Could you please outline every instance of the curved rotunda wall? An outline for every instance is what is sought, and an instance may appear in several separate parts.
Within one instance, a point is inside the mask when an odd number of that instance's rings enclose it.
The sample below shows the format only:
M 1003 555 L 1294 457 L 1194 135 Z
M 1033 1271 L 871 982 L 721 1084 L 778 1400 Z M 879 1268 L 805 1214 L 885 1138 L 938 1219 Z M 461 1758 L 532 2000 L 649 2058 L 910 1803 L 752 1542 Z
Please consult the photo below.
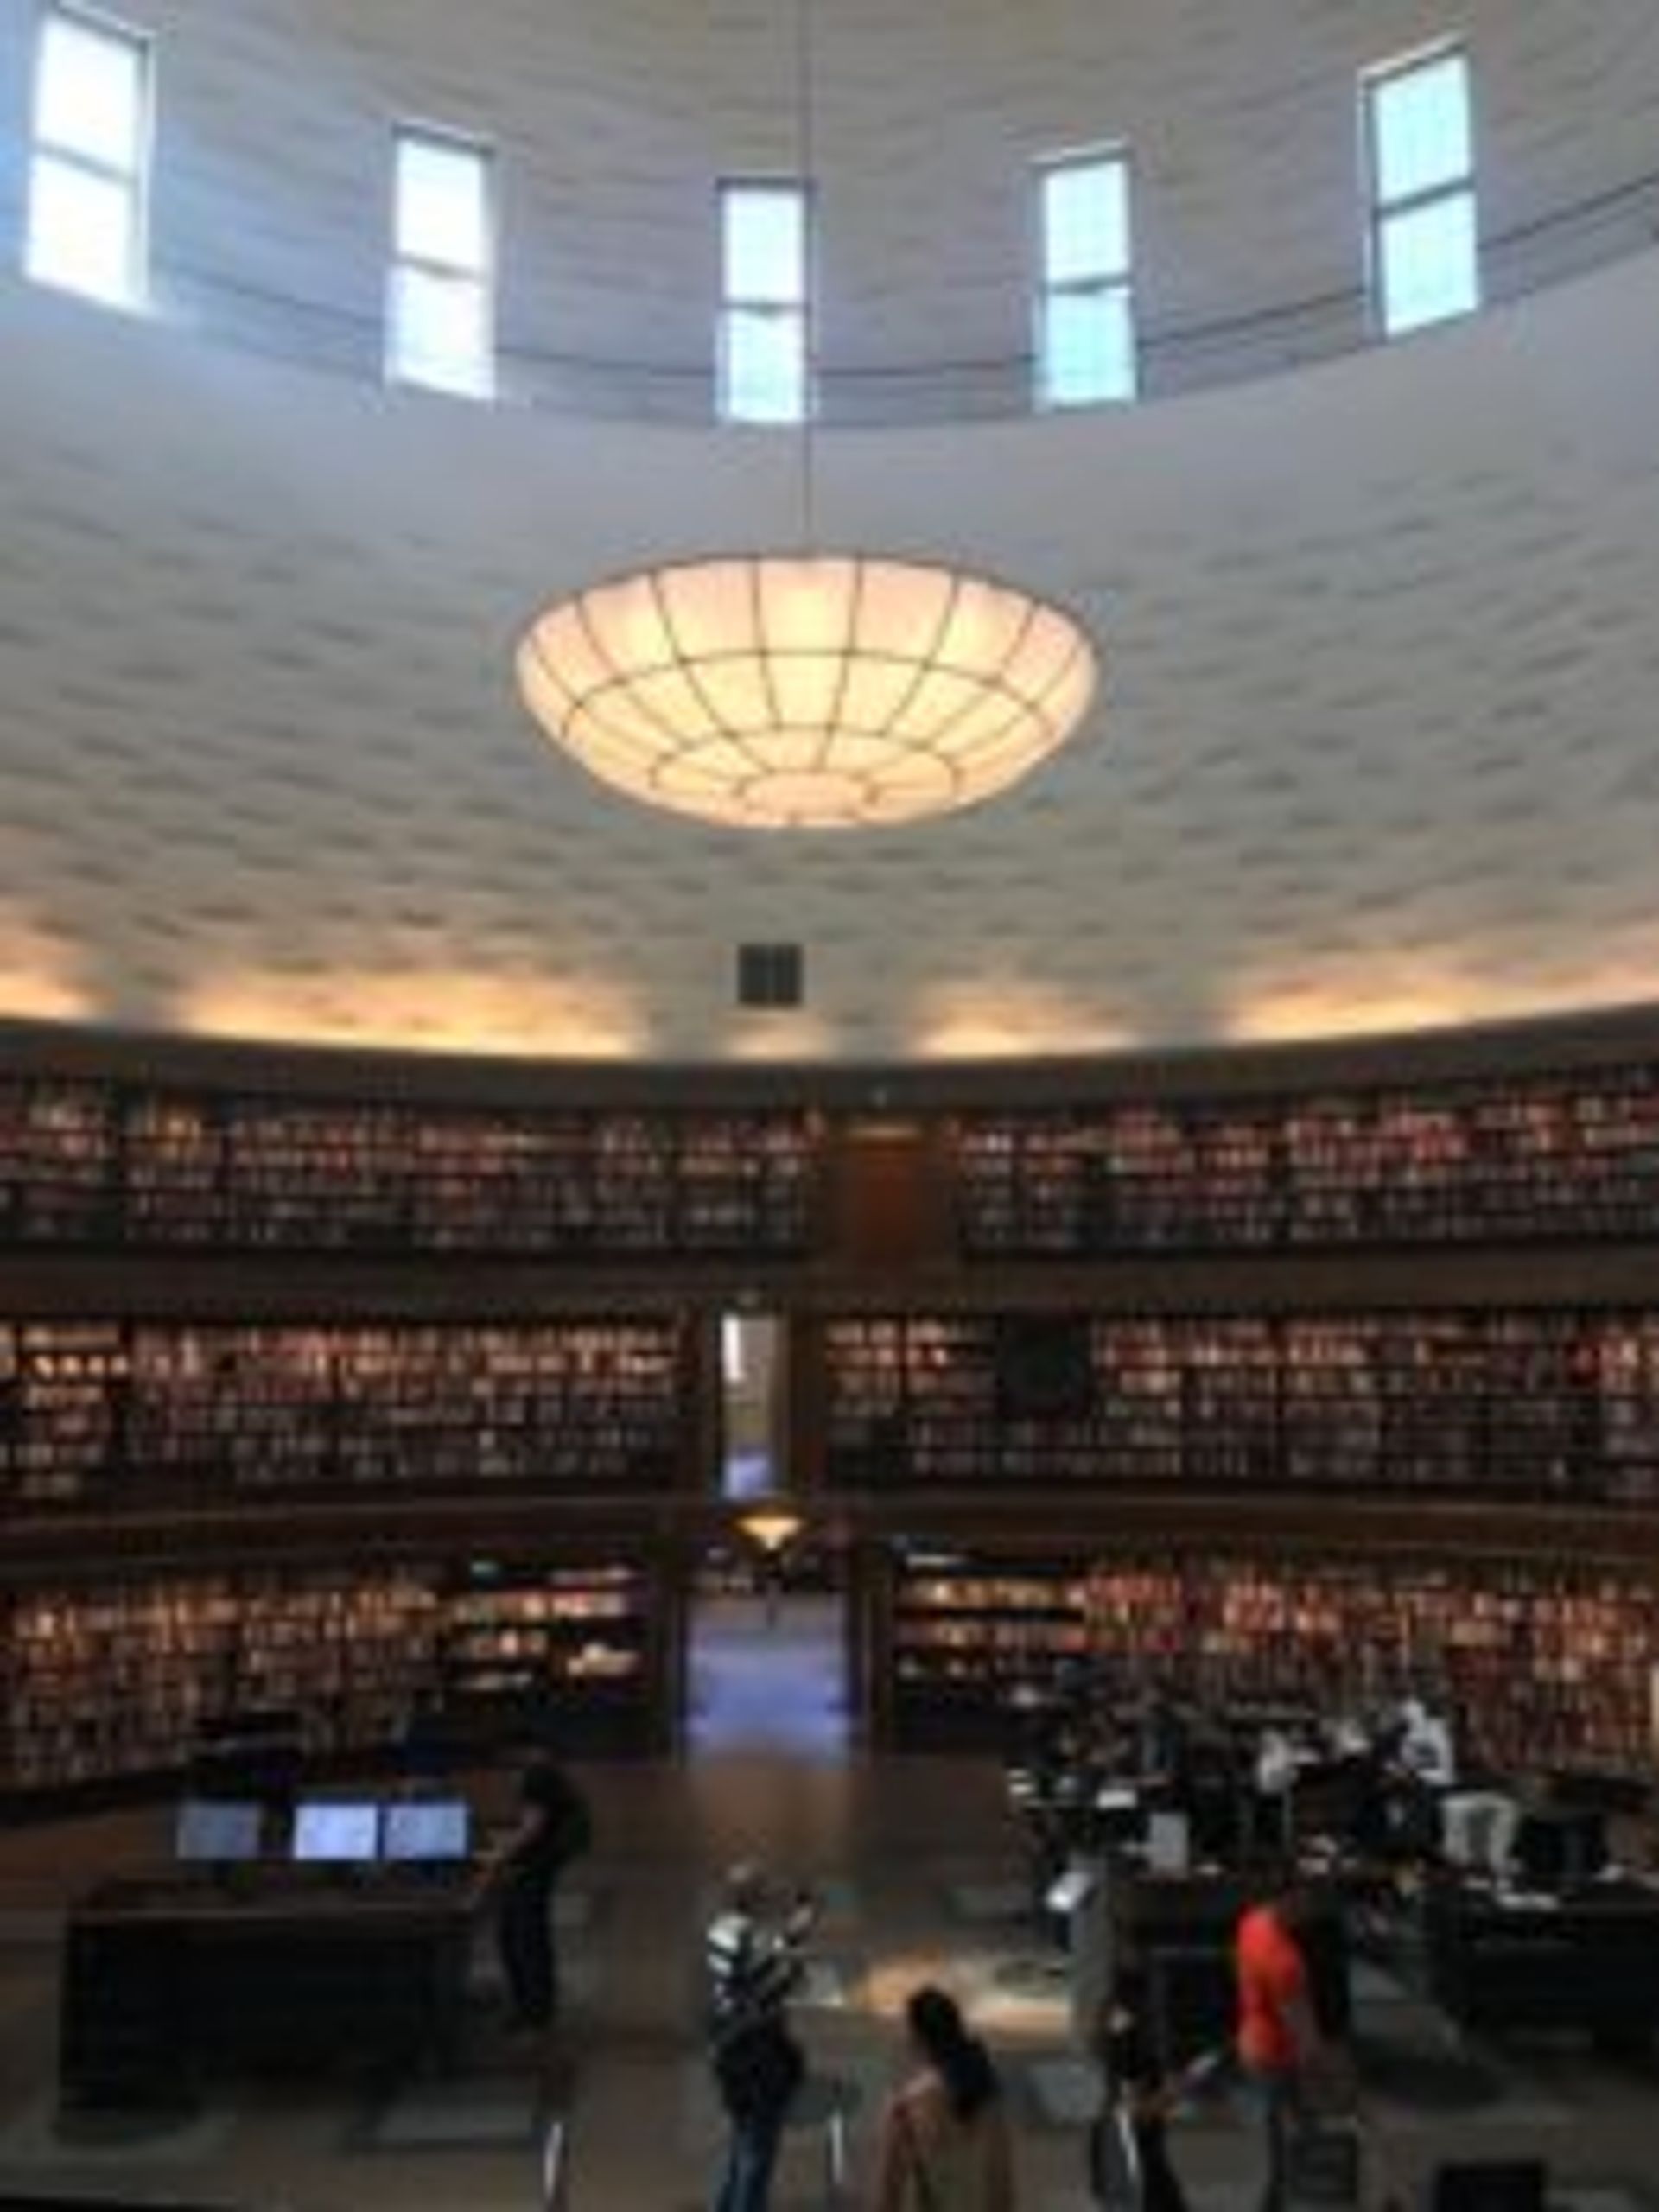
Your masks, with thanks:
M 1028 402 L 1033 161 L 1059 150 L 1121 140 L 1135 160 L 1138 315 L 1148 390 L 1174 390 L 1353 346 L 1366 334 L 1356 79 L 1360 69 L 1456 30 L 1473 58 L 1486 288 L 1497 299 L 1650 238 L 1658 189 L 1624 190 L 1659 168 L 1659 28 L 1650 0 L 1470 0 L 1456 12 L 1409 0 L 1342 8 L 1307 0 L 817 0 L 814 17 L 823 353 L 830 411 L 867 421 L 1019 410 Z M 151 231 L 156 305 L 186 324 L 334 367 L 378 373 L 391 124 L 411 118 L 477 134 L 499 150 L 503 391 L 597 413 L 708 415 L 716 264 L 715 180 L 798 168 L 793 48 L 797 0 L 728 0 L 709 10 L 674 0 L 140 0 L 130 14 L 157 41 L 158 112 Z M 21 208 L 35 0 L 0 0 L 0 223 L 15 237 Z
M 1007 799 L 906 831 L 746 838 L 639 810 L 595 786 L 533 733 L 512 690 L 510 644 L 540 599 L 637 561 L 774 533 L 791 515 L 791 442 L 760 434 L 582 425 L 359 387 L 210 346 L 10 283 L 0 306 L 0 1012 L 175 1031 L 678 1060 L 760 1053 L 861 1059 L 1096 1049 L 1465 1021 L 1651 999 L 1659 962 L 1659 632 L 1658 256 L 1648 256 L 1399 347 L 1163 406 L 947 431 L 842 432 L 823 441 L 824 535 L 972 562 L 1063 596 L 1095 625 L 1107 656 L 1103 701 L 1075 744 Z M 783 938 L 805 944 L 810 1002 L 798 1015 L 734 1010 L 734 946 Z

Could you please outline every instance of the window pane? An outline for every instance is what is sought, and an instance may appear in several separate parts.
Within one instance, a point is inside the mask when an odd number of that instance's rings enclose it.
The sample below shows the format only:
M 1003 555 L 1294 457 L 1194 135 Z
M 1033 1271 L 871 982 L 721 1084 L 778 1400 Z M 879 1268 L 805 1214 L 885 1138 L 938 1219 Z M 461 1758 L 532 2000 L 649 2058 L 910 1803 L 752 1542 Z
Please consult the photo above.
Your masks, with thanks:
M 1452 194 L 1410 212 L 1386 219 L 1378 229 L 1384 331 L 1393 335 L 1471 311 L 1479 304 L 1478 247 L 1473 194 L 1465 192 Z
M 388 372 L 398 380 L 469 397 L 487 397 L 493 385 L 493 366 L 485 289 L 472 278 L 442 275 L 405 265 L 393 271 L 388 353 Z
M 130 188 L 121 183 L 44 154 L 36 156 L 32 174 L 26 265 L 29 276 L 115 304 L 130 304 L 133 296 L 133 206 Z
M 48 16 L 42 29 L 35 132 L 38 143 L 83 156 L 112 168 L 136 172 L 139 166 L 143 105 L 143 48 L 137 41 L 66 16 Z
M 721 197 L 724 239 L 723 290 L 727 300 L 798 306 L 805 294 L 805 209 L 804 191 L 794 186 L 756 187 L 726 187 Z
M 760 423 L 793 423 L 804 419 L 806 395 L 804 319 L 798 313 L 729 309 L 723 319 L 723 415 L 728 420 Z
M 1050 294 L 1044 305 L 1044 398 L 1050 405 L 1066 406 L 1133 398 L 1136 382 L 1133 323 L 1127 287 Z
M 1465 56 L 1454 54 L 1377 80 L 1372 85 L 1377 198 L 1387 203 L 1468 177 L 1472 168 L 1468 72 Z
M 1043 172 L 1044 277 L 1051 284 L 1127 276 L 1129 269 L 1129 249 L 1127 163 L 1116 156 L 1109 160 L 1059 166 Z
M 488 264 L 487 157 L 480 149 L 408 134 L 397 140 L 396 249 L 399 253 L 482 275 Z

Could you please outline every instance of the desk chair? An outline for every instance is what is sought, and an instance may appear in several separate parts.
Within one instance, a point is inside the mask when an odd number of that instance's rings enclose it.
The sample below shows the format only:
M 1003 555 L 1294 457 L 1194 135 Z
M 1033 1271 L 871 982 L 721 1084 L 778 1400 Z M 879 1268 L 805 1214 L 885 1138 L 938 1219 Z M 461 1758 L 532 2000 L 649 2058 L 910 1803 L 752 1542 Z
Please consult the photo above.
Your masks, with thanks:
M 567 2202 L 567 2168 L 568 2130 L 564 2116 L 555 2113 L 548 2122 L 542 2145 L 540 2212 L 563 2212 Z
M 791 2137 L 809 2135 L 815 2130 L 822 2130 L 825 2212 L 833 2212 L 843 2201 L 847 2174 L 848 2123 L 860 2100 L 856 2085 L 843 2076 L 814 2072 L 808 2075 L 788 2109 L 784 2130 L 785 2147 Z

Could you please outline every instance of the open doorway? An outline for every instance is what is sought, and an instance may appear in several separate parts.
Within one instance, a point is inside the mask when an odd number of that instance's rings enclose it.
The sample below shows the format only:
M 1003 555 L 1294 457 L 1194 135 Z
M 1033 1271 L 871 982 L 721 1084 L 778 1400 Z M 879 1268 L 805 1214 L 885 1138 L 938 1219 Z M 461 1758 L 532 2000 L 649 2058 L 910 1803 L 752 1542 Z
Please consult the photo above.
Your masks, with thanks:
M 747 1503 L 787 1490 L 788 1394 L 787 1336 L 783 1319 L 775 1313 L 728 1312 L 720 1319 L 721 1412 L 721 1491 L 732 1503 Z
M 721 1431 L 719 1467 L 720 1496 L 734 1509 L 730 1537 L 709 1549 L 691 1595 L 688 1622 L 685 1742 L 691 1753 L 767 1751 L 815 1760 L 839 1759 L 849 1746 L 849 1672 L 846 1592 L 839 1560 L 818 1539 L 791 1491 L 788 1452 L 790 1382 L 787 1327 L 777 1313 L 729 1313 L 721 1317 Z

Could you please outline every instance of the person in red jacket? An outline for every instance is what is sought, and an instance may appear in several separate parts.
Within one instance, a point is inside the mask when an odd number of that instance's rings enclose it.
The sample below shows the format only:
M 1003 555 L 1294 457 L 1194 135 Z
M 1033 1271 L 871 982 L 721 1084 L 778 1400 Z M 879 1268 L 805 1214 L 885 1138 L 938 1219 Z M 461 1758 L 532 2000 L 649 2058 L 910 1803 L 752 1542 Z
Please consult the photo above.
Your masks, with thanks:
M 1259 2212 L 1286 2212 L 1289 2137 L 1304 2104 L 1308 2081 L 1325 2063 L 1325 2048 L 1312 1998 L 1308 1962 L 1300 1936 L 1308 1916 L 1309 1901 L 1301 1887 L 1289 1881 L 1241 1916 L 1234 1945 L 1238 2002 L 1236 2047 L 1241 2068 L 1262 2101 L 1264 2115 L 1267 2169 Z

